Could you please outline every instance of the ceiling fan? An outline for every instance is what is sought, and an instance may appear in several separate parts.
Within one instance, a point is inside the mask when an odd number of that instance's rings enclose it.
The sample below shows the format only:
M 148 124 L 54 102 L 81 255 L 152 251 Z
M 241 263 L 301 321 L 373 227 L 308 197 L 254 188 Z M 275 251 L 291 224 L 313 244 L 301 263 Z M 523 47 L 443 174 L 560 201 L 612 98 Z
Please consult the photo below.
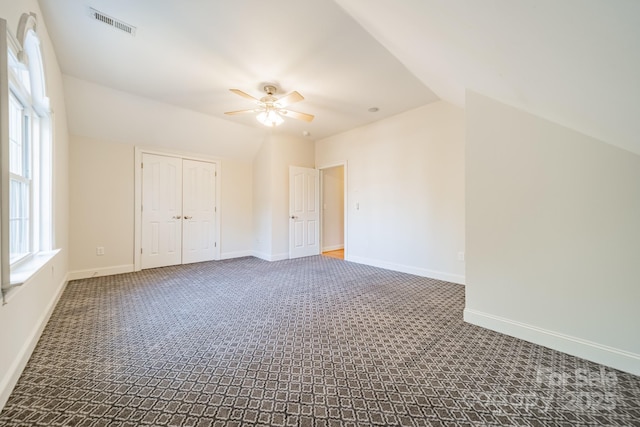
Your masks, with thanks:
M 284 122 L 283 117 L 289 117 L 309 122 L 313 120 L 314 116 L 309 114 L 293 111 L 286 108 L 290 105 L 297 102 L 301 101 L 305 98 L 296 91 L 294 91 L 279 99 L 274 96 L 277 91 L 276 85 L 268 84 L 263 88 L 267 96 L 258 99 L 238 89 L 230 89 L 230 91 L 238 95 L 256 102 L 257 106 L 251 109 L 227 112 L 224 114 L 231 115 L 250 113 L 257 113 L 256 119 L 266 126 L 274 127 Z

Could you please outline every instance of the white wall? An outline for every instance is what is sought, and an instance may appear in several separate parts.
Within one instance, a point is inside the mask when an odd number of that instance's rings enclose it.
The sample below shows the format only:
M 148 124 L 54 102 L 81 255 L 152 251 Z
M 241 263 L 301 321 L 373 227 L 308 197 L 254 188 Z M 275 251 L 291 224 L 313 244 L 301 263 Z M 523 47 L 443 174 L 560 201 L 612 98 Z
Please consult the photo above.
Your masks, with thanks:
M 223 159 L 221 167 L 221 203 L 222 207 L 221 216 L 221 258 L 226 259 L 252 255 L 253 235 L 253 173 L 252 162 L 241 160 Z
M 315 146 L 314 142 L 303 138 L 274 134 L 272 140 L 273 144 L 272 159 L 272 183 L 273 187 L 272 198 L 272 258 L 277 259 L 287 259 L 289 255 L 289 232 L 290 220 L 289 197 L 289 166 L 295 166 L 311 168 L 315 167 L 314 158 Z
M 72 177 L 71 216 L 73 226 L 70 231 L 72 245 L 71 270 L 75 278 L 132 271 L 134 262 L 134 146 L 160 150 L 169 153 L 221 158 L 221 169 L 217 178 L 221 180 L 221 204 L 219 208 L 221 223 L 221 259 L 250 255 L 252 251 L 252 150 L 259 147 L 262 132 L 209 116 L 117 91 L 91 83 L 65 76 L 64 81 L 72 126 L 70 172 Z M 97 246 L 104 246 L 105 256 L 96 256 Z
M 246 161 L 252 161 L 267 130 L 263 130 L 233 123 L 227 120 L 144 98 L 64 75 L 64 86 L 69 118 L 69 134 L 88 137 L 105 141 L 112 141 L 134 145 L 145 145 Z
M 316 165 L 321 167 L 347 161 L 347 185 L 348 259 L 354 261 L 464 284 L 465 278 L 464 262 L 458 261 L 458 253 L 465 250 L 464 231 L 464 111 L 446 102 L 436 102 L 372 124 L 316 142 Z
M 467 95 L 467 173 L 466 177 L 467 229 L 467 288 L 465 317 L 467 321 L 640 375 L 640 309 L 640 180 L 640 156 L 623 150 L 469 91 Z
M 254 242 L 253 243 L 253 255 L 262 259 L 270 260 L 272 252 L 272 163 L 271 158 L 272 146 L 270 137 L 266 137 L 253 161 L 253 208 L 252 217 Z
M 339 166 L 322 170 L 322 251 L 336 250 L 344 248 L 344 166 Z
M 134 271 L 134 145 L 93 139 L 79 136 L 72 136 L 70 163 L 71 182 L 70 213 L 73 226 L 70 231 L 71 239 L 71 252 L 70 269 L 73 277 L 84 277 Z M 221 204 L 219 208 L 221 223 L 221 259 L 251 255 L 252 225 L 252 163 L 241 160 L 223 159 L 218 177 L 221 181 Z M 96 256 L 97 246 L 104 247 L 104 256 Z
M 51 107 L 54 113 L 53 156 L 53 189 L 54 247 L 60 249 L 58 255 L 30 280 L 9 293 L 6 305 L 0 306 L 0 409 L 4 406 L 28 359 L 65 284 L 68 270 L 69 245 L 68 240 L 68 143 L 67 122 L 61 74 L 37 1 L 33 0 L 23 0 L 18 2 L 0 1 L 0 17 L 6 19 L 9 30 L 15 36 L 20 16 L 26 12 L 35 12 L 38 18 L 37 32 L 41 40 L 46 78 L 46 90 L 51 102 Z
M 132 145 L 101 141 L 79 136 L 72 136 L 70 147 L 70 218 L 72 226 L 70 232 L 70 271 L 75 272 L 92 269 L 103 274 L 110 272 L 133 271 L 133 245 L 134 227 L 133 214 L 134 192 L 134 149 Z M 96 250 L 98 246 L 106 248 L 103 256 L 96 256 Z
M 306 139 L 283 135 L 275 132 L 266 137 L 254 161 L 253 215 L 254 235 L 254 256 L 271 261 L 287 259 L 289 255 L 289 166 L 314 167 L 314 143 Z

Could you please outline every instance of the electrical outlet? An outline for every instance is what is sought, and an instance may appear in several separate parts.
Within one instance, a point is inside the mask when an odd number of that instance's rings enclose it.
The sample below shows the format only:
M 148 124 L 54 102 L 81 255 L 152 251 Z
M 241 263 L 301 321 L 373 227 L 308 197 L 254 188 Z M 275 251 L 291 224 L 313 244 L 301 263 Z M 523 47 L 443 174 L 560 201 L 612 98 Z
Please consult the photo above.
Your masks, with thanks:
M 105 253 L 104 247 L 96 247 L 96 255 L 99 256 L 103 256 Z
M 464 262 L 465 260 L 465 253 L 463 252 L 458 252 L 458 261 Z

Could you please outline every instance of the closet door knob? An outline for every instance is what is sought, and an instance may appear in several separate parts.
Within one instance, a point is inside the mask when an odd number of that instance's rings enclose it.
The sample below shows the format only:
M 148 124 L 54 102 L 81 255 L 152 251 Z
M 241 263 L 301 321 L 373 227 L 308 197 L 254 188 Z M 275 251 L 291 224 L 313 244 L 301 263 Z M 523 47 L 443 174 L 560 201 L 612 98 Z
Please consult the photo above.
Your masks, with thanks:
M 171 218 L 176 219 L 180 219 L 183 217 L 179 216 L 174 216 Z

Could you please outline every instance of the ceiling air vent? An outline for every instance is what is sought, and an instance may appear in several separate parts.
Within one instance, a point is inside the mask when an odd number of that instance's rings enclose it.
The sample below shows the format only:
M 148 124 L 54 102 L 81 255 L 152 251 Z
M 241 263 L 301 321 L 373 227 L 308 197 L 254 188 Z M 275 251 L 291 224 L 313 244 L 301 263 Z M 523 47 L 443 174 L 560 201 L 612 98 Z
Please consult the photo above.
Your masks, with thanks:
M 89 8 L 90 14 L 92 18 L 110 26 L 134 36 L 137 28 L 133 26 L 122 21 L 105 14 L 104 13 L 92 8 Z

